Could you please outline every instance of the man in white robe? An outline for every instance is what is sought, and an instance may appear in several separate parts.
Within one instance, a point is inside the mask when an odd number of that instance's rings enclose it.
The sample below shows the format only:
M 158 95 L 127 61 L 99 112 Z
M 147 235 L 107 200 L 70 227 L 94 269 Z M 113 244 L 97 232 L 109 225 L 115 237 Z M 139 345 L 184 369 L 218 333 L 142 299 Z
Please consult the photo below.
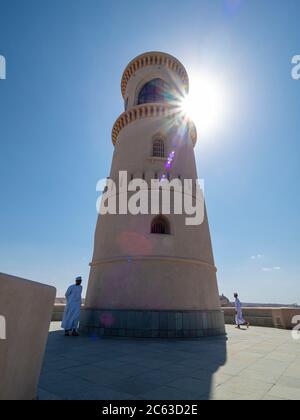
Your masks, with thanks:
M 77 277 L 75 284 L 69 287 L 65 295 L 66 299 L 66 307 L 64 313 L 62 324 L 61 326 L 65 331 L 65 336 L 71 336 L 69 335 L 77 336 L 79 335 L 77 330 L 80 318 L 80 313 L 82 298 L 81 299 L 82 293 L 82 287 L 81 285 L 82 281 L 82 277 Z
M 238 295 L 236 292 L 234 295 L 235 300 L 236 318 L 236 325 L 239 330 L 241 325 L 246 325 L 248 329 L 250 325 L 249 322 L 245 321 L 243 317 L 242 306 L 242 305 L 238 297 Z

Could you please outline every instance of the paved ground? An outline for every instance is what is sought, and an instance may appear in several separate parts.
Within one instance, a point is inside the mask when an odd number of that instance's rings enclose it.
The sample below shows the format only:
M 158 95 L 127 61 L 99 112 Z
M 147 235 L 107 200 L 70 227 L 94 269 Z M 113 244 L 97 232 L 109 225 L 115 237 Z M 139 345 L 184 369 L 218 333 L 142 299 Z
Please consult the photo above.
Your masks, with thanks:
M 300 400 L 300 341 L 293 340 L 290 331 L 263 328 L 256 328 L 240 331 L 231 326 L 227 326 L 227 338 L 216 338 L 181 340 L 172 340 L 154 339 L 138 340 L 113 338 L 95 339 L 84 337 L 65 338 L 59 329 L 59 323 L 52 323 L 43 369 L 40 380 L 39 398 L 43 400 L 56 399 L 91 399 L 95 400 L 117 399 L 155 399 L 160 400 L 187 399 L 267 399 L 281 399 Z

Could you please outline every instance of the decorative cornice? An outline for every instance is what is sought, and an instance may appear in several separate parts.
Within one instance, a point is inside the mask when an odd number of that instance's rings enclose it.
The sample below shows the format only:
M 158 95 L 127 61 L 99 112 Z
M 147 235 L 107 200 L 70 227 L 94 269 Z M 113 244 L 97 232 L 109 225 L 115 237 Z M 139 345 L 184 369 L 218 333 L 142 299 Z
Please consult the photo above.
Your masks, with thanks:
M 193 144 L 195 146 L 197 139 L 197 133 L 196 128 L 193 122 L 189 119 L 175 106 L 167 104 L 154 103 L 150 104 L 137 105 L 133 107 L 121 114 L 114 124 L 112 131 L 112 141 L 114 145 L 116 144 L 120 131 L 125 127 L 132 122 L 145 118 L 154 117 L 180 118 L 183 122 L 185 121 L 189 126 L 190 133 Z
M 122 78 L 121 84 L 121 88 L 123 99 L 125 96 L 127 84 L 129 80 L 136 71 L 146 66 L 160 65 L 166 67 L 171 70 L 175 72 L 181 79 L 183 83 L 186 93 L 188 93 L 189 85 L 189 80 L 187 72 L 183 65 L 174 57 L 168 54 L 160 52 L 149 52 L 138 56 L 129 63 L 124 72 Z

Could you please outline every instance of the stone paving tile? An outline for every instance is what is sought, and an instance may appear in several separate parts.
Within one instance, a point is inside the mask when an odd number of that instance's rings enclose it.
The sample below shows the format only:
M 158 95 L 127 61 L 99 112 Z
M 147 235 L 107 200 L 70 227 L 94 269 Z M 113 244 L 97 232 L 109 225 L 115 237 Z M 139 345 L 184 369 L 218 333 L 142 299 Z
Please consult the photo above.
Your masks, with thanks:
M 300 400 L 300 389 L 298 388 L 289 387 L 285 386 L 275 385 L 268 393 L 268 395 L 275 397 L 282 398 L 290 400 Z
M 267 383 L 273 385 L 277 382 L 280 377 L 281 376 L 277 374 L 277 375 L 270 371 L 261 371 L 253 370 L 250 368 L 241 372 L 239 375 L 244 381 L 251 380 L 255 380 Z
M 278 348 L 277 351 L 272 352 L 266 355 L 266 359 L 274 360 L 277 361 L 288 362 L 292 363 L 293 362 L 297 359 L 297 355 L 292 353 L 288 353 L 283 351 L 278 351 Z
M 233 377 L 230 375 L 225 374 L 221 372 L 217 372 L 212 375 L 208 372 L 201 369 L 190 374 L 191 377 L 197 379 L 211 381 L 214 386 L 215 387 L 216 387 L 225 383 L 230 379 Z
M 97 401 L 102 400 L 128 400 L 132 399 L 132 395 L 126 392 L 120 392 L 116 390 L 108 388 L 109 387 L 99 387 L 92 386 L 87 390 L 85 390 L 78 395 L 77 400 L 93 400 Z
M 38 400 L 42 401 L 46 400 L 45 401 L 53 400 L 51 401 L 58 401 L 62 399 L 57 395 L 53 394 L 41 388 L 39 388 L 38 391 Z
M 113 372 L 121 372 L 124 376 L 133 377 L 131 376 L 136 376 L 140 374 L 148 372 L 153 370 L 153 369 L 145 366 L 134 364 L 136 363 L 123 363 L 125 362 L 117 360 L 111 360 L 97 363 L 93 363 L 93 366 L 97 367 L 101 369 L 108 369 L 112 371 Z
M 192 378 L 186 378 L 184 384 L 182 378 L 179 378 L 174 375 L 158 370 L 150 373 L 129 379 L 124 380 L 114 384 L 114 389 L 123 392 L 129 393 L 136 397 L 141 398 L 141 395 L 147 394 L 149 392 L 156 392 L 156 389 L 162 386 L 173 387 L 186 394 L 188 399 L 198 398 L 208 399 L 210 391 L 210 381 L 203 381 Z M 220 383 L 224 383 L 221 380 Z
M 185 377 L 170 382 L 169 384 L 168 382 L 168 387 L 176 388 L 179 391 L 185 390 L 187 392 L 194 393 L 200 396 L 206 397 L 208 399 L 210 395 L 212 382 L 212 378 L 209 379 L 211 380 L 202 380 L 194 378 L 189 377 Z
M 262 400 L 264 396 L 261 392 L 256 393 L 238 394 L 233 392 L 225 387 L 224 388 L 220 387 L 219 387 L 214 391 L 213 391 L 210 399 L 215 400 L 254 400 L 252 401 Z
M 187 367 L 183 365 L 170 365 L 165 367 L 164 371 L 178 374 L 181 376 L 185 376 L 187 375 L 192 376 L 192 375 L 200 370 L 210 377 L 215 371 L 213 368 L 204 370 L 204 369 L 195 368 L 194 366 Z
M 93 352 L 87 352 L 83 351 L 76 353 L 65 353 L 64 357 L 69 357 L 74 360 L 76 360 L 82 363 L 90 362 L 88 363 L 90 363 L 103 361 L 113 359 L 124 357 L 123 353 L 117 352 L 113 353 L 105 352 L 98 352 L 95 350 L 91 351 Z
M 272 374 L 279 377 L 286 371 L 289 366 L 289 362 L 285 362 L 273 360 L 271 359 L 264 358 L 252 364 L 251 365 L 251 370 L 255 370 L 260 372 L 264 372 L 269 373 L 267 372 L 272 372 Z
M 131 379 L 142 381 L 144 381 L 153 386 L 158 386 L 167 385 L 172 381 L 173 381 L 182 377 L 182 372 L 181 374 L 160 369 L 156 369 L 158 370 L 152 370 L 146 373 L 140 374 L 142 375 L 135 376 Z
M 146 359 L 140 358 L 141 357 L 136 358 L 133 356 L 129 357 L 126 357 L 118 359 L 124 361 L 124 363 L 133 363 L 139 366 L 155 369 L 161 368 L 165 368 L 166 366 L 171 365 L 171 362 L 164 360 L 165 361 L 155 359 L 155 358 L 149 359 L 151 358 L 144 358 Z
M 51 371 L 53 372 L 48 372 L 44 373 L 42 372 L 39 383 L 39 387 L 46 391 L 50 391 L 50 386 L 52 389 L 52 385 L 58 383 L 58 382 L 62 382 L 69 379 L 71 380 L 75 379 L 71 376 L 63 372 Z M 56 395 L 61 395 L 57 392 L 55 392 L 55 388 L 53 392 Z
M 87 381 L 83 380 L 79 378 L 74 379 L 74 377 L 70 378 L 64 378 L 64 380 L 60 380 L 56 382 L 52 382 L 47 384 L 42 387 L 52 394 L 57 395 L 62 399 L 65 400 L 77 400 L 82 393 L 88 393 L 91 389 L 91 384 Z
M 219 373 L 221 373 L 232 376 L 240 374 L 243 371 L 248 367 L 250 363 L 242 362 L 234 362 L 232 359 L 231 361 L 227 361 L 225 365 L 220 367 L 218 370 Z
M 288 387 L 296 388 L 300 390 L 300 377 L 296 378 L 291 377 L 283 375 L 284 376 L 281 376 L 277 382 L 277 385 L 281 386 Z
M 244 350 L 246 351 L 243 351 L 234 355 L 234 360 L 238 361 L 242 363 L 245 362 L 251 364 L 249 363 L 255 362 L 264 357 L 263 355 L 259 353 L 251 352 L 248 350 Z
M 103 387 L 108 386 L 112 386 L 115 384 L 119 383 L 119 381 L 127 377 L 121 372 L 112 371 L 108 369 L 104 369 L 98 368 L 92 365 L 87 366 L 83 366 L 65 370 L 68 375 L 82 380 L 87 381 L 96 385 L 103 386 Z
M 73 360 L 69 358 L 63 357 L 62 356 L 59 360 L 55 360 L 47 361 L 43 364 L 43 371 L 47 372 L 60 371 L 63 369 L 71 368 L 79 366 L 83 365 L 81 364 L 83 363 L 77 360 Z
M 288 368 L 284 373 L 284 375 L 294 378 L 300 378 L 300 364 L 298 363 L 296 364 L 291 364 Z
M 132 398 L 132 396 L 138 396 L 142 394 L 146 393 L 160 386 L 161 385 L 154 386 L 153 383 L 149 383 L 144 377 L 132 377 L 134 378 L 129 378 L 121 379 L 113 384 L 113 389 L 119 392 L 130 394 Z
M 300 345 L 298 344 L 294 344 L 292 343 L 288 345 L 286 344 L 278 347 L 278 351 L 282 352 L 283 353 L 294 355 L 296 355 L 297 358 L 300 358 Z
M 264 401 L 286 401 L 286 399 L 272 396 L 268 394 L 266 395 L 261 399 Z
M 216 370 L 225 363 L 224 359 L 223 358 L 220 360 L 216 358 L 214 359 L 207 357 L 208 358 L 198 359 L 193 359 L 185 360 L 179 363 L 178 366 L 185 368 L 191 368 L 192 370 L 196 370 L 200 369 L 212 371 L 214 372 Z
M 147 400 L 157 400 L 161 401 L 166 400 L 202 400 L 201 396 L 194 390 L 179 390 L 175 388 L 166 386 L 162 386 L 139 396 L 140 399 Z
M 64 399 L 126 400 L 133 399 L 185 400 L 198 399 L 253 400 L 300 399 L 300 341 L 292 340 L 290 332 L 281 330 L 254 327 L 241 332 L 232 326 L 227 326 L 228 340 L 213 337 L 209 338 L 181 340 L 157 339 L 124 339 L 116 338 L 94 339 L 83 337 L 66 339 L 59 331 L 59 323 L 52 323 L 40 381 L 39 398 L 43 400 Z
M 268 383 L 248 378 L 245 382 L 245 378 L 240 376 L 235 376 L 227 381 L 223 386 L 224 387 L 231 392 L 238 394 L 244 395 L 251 394 L 259 394 L 263 397 L 267 393 L 270 391 L 273 385 Z
M 104 369 L 109 369 L 113 371 L 118 371 L 128 365 L 132 367 L 136 365 L 132 364 L 127 364 L 123 362 L 125 361 L 119 360 L 117 357 L 116 359 L 112 358 L 112 359 L 103 360 L 95 362 L 93 362 L 93 366 Z

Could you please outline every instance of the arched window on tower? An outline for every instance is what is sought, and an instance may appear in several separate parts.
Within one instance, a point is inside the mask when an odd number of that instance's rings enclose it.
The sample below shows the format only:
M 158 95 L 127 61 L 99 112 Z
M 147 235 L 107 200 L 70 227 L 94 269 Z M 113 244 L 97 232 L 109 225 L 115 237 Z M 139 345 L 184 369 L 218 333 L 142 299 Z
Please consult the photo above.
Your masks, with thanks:
M 153 145 L 152 156 L 154 157 L 158 157 L 162 158 L 165 157 L 165 151 L 164 140 L 160 138 L 158 138 L 153 141 Z
M 168 235 L 171 233 L 170 230 L 170 226 L 169 222 L 166 217 L 160 215 L 154 218 L 151 225 L 151 233 L 154 234 L 159 234 Z
M 170 85 L 163 80 L 158 78 L 150 81 L 143 86 L 139 94 L 138 99 L 138 105 L 148 103 L 159 103 L 172 102 L 176 101 L 176 97 L 171 91 Z

